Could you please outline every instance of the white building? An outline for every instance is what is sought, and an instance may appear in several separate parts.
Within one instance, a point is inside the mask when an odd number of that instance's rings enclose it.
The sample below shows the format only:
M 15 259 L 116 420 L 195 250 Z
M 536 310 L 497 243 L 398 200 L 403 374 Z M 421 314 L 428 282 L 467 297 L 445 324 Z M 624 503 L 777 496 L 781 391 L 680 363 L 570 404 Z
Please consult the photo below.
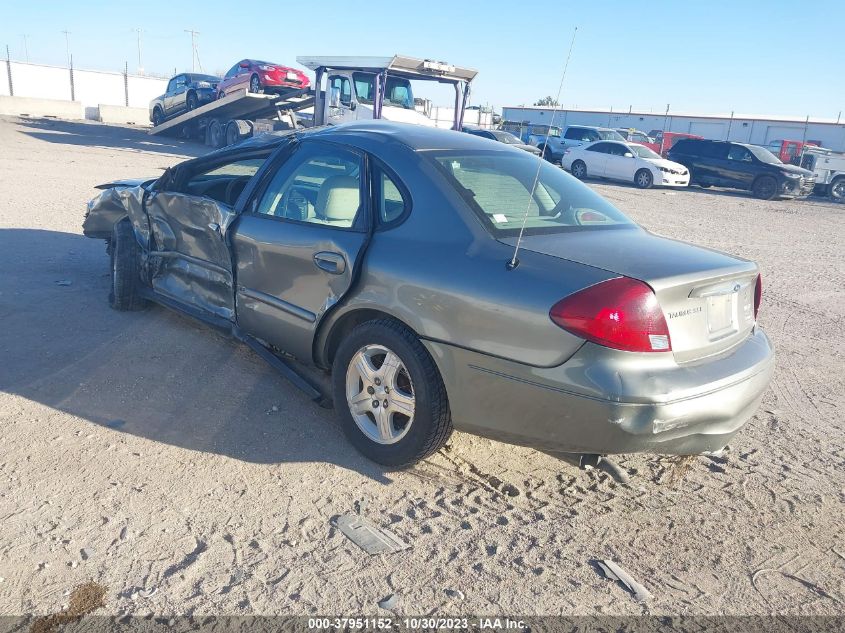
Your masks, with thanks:
M 706 115 L 670 112 L 666 114 L 659 113 L 600 111 L 602 110 L 559 109 L 555 115 L 554 124 L 564 129 L 567 125 L 589 125 L 616 128 L 635 128 L 647 133 L 653 130 L 660 130 L 693 134 L 716 140 L 729 140 L 765 146 L 773 140 L 799 140 L 817 141 L 823 146 L 838 151 L 845 151 L 845 119 L 800 118 L 738 114 L 732 115 Z M 549 124 L 552 117 L 552 108 L 535 106 L 503 107 L 503 120 L 536 124 Z

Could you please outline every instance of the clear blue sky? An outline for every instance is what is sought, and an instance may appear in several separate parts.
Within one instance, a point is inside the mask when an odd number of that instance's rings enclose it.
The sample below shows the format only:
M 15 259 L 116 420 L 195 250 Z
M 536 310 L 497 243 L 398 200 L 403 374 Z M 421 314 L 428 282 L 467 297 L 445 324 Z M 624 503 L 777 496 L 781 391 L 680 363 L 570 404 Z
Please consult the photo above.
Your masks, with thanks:
M 197 29 L 200 60 L 205 71 L 224 71 L 241 58 L 248 57 L 295 65 L 296 55 L 386 55 L 397 53 L 442 60 L 480 70 L 471 102 L 496 106 L 528 104 L 557 91 L 561 70 L 574 26 L 579 30 L 561 101 L 566 106 L 663 111 L 669 102 L 673 111 L 726 112 L 834 117 L 845 108 L 845 84 L 840 80 L 845 52 L 845 1 L 817 0 L 806 3 L 793 0 L 641 0 L 637 1 L 497 0 L 396 0 L 291 2 L 280 0 L 210 0 L 78 1 L 0 0 L 0 46 L 8 43 L 13 59 L 25 60 L 24 34 L 30 61 L 63 65 L 66 61 L 64 30 L 68 30 L 75 67 L 118 70 L 128 61 L 130 70 L 138 68 L 136 27 L 142 29 L 142 64 L 148 72 L 166 74 L 191 68 L 190 29 Z M 448 104 L 448 93 L 416 86 L 417 96 L 428 96 L 440 104 Z

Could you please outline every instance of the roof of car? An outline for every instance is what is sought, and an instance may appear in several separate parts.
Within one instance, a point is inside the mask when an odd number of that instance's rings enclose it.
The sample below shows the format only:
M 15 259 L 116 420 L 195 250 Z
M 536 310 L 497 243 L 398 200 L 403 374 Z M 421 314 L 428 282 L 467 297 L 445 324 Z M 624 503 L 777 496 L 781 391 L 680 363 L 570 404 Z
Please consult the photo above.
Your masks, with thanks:
M 357 137 L 369 140 L 376 138 L 391 140 L 417 150 L 450 149 L 473 149 L 490 150 L 492 141 L 482 138 L 477 135 L 458 132 L 448 129 L 436 128 L 420 125 L 392 122 L 384 120 L 371 120 L 352 122 L 336 126 L 323 128 L 314 132 L 314 136 L 334 136 Z

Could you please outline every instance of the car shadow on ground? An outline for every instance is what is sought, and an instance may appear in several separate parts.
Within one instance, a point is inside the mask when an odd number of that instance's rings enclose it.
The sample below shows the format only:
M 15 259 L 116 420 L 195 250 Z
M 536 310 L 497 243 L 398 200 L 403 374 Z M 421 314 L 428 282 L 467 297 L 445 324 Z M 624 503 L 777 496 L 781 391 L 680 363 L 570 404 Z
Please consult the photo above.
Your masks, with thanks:
M 104 242 L 74 234 L 32 229 L 1 229 L 0 234 L 0 317 L 4 326 L 0 330 L 0 390 L 82 418 L 119 434 L 129 434 L 195 451 L 212 453 L 251 463 L 330 462 L 385 483 L 392 481 L 384 469 L 360 456 L 343 436 L 332 410 L 321 409 L 243 345 L 198 323 L 157 306 L 130 313 L 111 310 L 107 302 L 110 280 Z
M 47 142 L 92 147 L 111 148 L 125 151 L 159 153 L 197 157 L 210 152 L 208 148 L 196 142 L 165 136 L 151 136 L 146 128 L 134 128 L 123 126 L 110 125 L 88 121 L 71 121 L 48 118 L 22 118 L 18 118 L 18 125 L 29 129 L 21 132 L 33 138 Z

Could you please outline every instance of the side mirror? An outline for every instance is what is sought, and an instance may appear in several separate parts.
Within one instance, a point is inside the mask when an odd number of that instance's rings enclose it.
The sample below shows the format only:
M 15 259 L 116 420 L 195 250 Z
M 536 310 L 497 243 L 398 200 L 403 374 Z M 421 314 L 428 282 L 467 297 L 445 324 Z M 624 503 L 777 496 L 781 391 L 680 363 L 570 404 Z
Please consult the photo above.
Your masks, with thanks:
M 353 111 L 356 110 L 357 106 L 357 104 L 355 101 L 351 101 L 349 105 L 349 109 Z
M 630 152 L 626 152 L 624 155 L 624 157 L 629 158 L 634 158 L 634 155 Z

